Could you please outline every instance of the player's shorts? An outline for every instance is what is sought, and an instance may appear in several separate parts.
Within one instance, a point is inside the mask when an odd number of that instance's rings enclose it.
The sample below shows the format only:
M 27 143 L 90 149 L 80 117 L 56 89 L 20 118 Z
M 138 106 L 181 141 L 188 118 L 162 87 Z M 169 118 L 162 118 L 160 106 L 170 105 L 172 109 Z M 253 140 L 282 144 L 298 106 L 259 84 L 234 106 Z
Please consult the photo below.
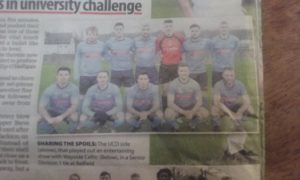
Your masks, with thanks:
M 212 86 L 214 86 L 218 81 L 222 80 L 222 72 L 219 72 L 213 71 L 212 78 Z
M 178 68 L 178 64 L 172 65 L 166 65 L 162 64 L 160 65 L 159 76 L 159 80 L 160 84 L 161 84 L 167 83 L 173 80 L 178 77 L 178 71 L 177 73 Z
M 119 87 L 121 87 L 123 85 L 125 87 L 131 87 L 134 83 L 134 78 L 132 70 L 118 71 L 116 71 L 112 70 L 111 73 L 111 82 L 115 84 Z
M 202 91 L 207 90 L 207 74 L 205 71 L 204 73 L 190 74 L 190 77 L 196 81 L 200 86 Z
M 139 74 L 143 73 L 147 73 L 148 76 L 151 83 L 154 84 L 158 84 L 158 72 L 155 66 L 151 67 L 141 67 L 137 66 L 136 69 L 135 76 L 137 81 L 137 79 Z
M 231 110 L 231 111 L 235 113 L 240 109 L 241 105 L 242 104 L 234 104 L 236 105 L 232 105 L 228 106 L 230 105 L 226 105 L 227 108 Z
M 80 76 L 79 87 L 80 93 L 81 95 L 85 95 L 88 89 L 92 86 L 97 83 L 97 77 L 95 76 Z

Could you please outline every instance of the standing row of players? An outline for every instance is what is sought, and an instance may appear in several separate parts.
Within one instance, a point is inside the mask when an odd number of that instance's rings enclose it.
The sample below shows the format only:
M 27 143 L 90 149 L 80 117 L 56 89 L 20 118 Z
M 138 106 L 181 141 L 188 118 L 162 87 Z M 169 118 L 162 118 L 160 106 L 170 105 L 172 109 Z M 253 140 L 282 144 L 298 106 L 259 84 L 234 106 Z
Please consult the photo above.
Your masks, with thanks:
M 205 60 L 210 54 L 213 62 L 213 84 L 219 97 L 214 98 L 214 105 L 211 111 L 215 131 L 219 131 L 219 117 L 222 111 L 228 114 L 238 125 L 237 119 L 242 119 L 242 114 L 246 111 L 253 113 L 244 85 L 239 81 L 235 83 L 234 70 L 234 57 L 238 48 L 239 40 L 234 36 L 229 34 L 227 22 L 220 22 L 220 34 L 211 40 L 206 39 L 201 36 L 199 25 L 195 24 L 190 25 L 191 37 L 185 41 L 183 33 L 173 32 L 173 20 L 164 20 L 164 32 L 156 38 L 151 36 L 149 24 L 142 27 L 142 35 L 133 40 L 124 36 L 124 23 L 116 23 L 114 27 L 115 36 L 104 43 L 97 40 L 98 33 L 96 27 L 89 27 L 86 31 L 86 40 L 78 45 L 74 66 L 74 78 L 79 81 L 80 98 L 83 103 L 79 122 L 95 122 L 75 125 L 70 129 L 78 128 L 82 126 L 92 128 L 96 124 L 103 125 L 108 121 L 113 121 L 113 126 L 119 126 L 125 119 L 135 128 L 139 128 L 142 120 L 149 119 L 155 131 L 164 119 L 168 120 L 175 131 L 179 128 L 176 118 L 179 114 L 191 120 L 189 124 L 191 128 L 196 128 L 200 118 L 208 117 L 208 107 L 204 108 L 202 104 L 202 91 L 207 89 L 207 77 Z M 53 122 L 60 122 L 69 116 L 73 119 L 78 119 L 75 106 L 71 106 L 70 97 L 65 93 L 65 97 L 60 97 L 60 93 L 68 86 L 70 77 L 64 77 L 65 85 L 59 85 L 60 74 L 70 75 L 70 70 L 62 68 L 57 71 L 57 83 L 47 89 L 41 98 L 40 113 L 44 120 L 39 124 L 49 132 L 55 132 L 55 128 L 51 128 Z M 110 61 L 111 67 L 111 72 L 102 71 L 101 62 L 104 58 Z M 126 95 L 129 97 L 126 102 L 120 96 L 119 88 L 123 85 L 127 91 Z M 226 88 L 225 83 L 218 85 L 218 81 L 222 80 L 222 75 L 225 81 L 232 81 L 234 89 Z M 158 51 L 161 56 L 159 75 L 155 66 Z M 133 69 L 133 59 L 137 61 L 135 74 L 138 83 L 133 86 L 134 82 Z M 163 87 L 162 97 L 158 94 L 158 89 L 154 84 L 160 83 Z M 139 90 L 143 88 L 147 87 L 149 92 L 138 97 Z M 178 68 L 183 58 L 186 65 Z M 122 104 L 126 104 L 127 108 L 123 113 Z M 162 102 L 164 113 L 160 110 L 160 102 Z M 218 92 L 223 89 L 225 94 Z M 102 89 L 107 91 L 97 92 Z M 228 106 L 222 106 L 224 102 Z M 55 110 L 54 114 L 51 109 Z
M 83 96 L 89 87 L 96 83 L 96 76 L 103 68 L 101 65 L 101 60 L 106 60 L 110 63 L 111 69 L 111 82 L 119 86 L 129 87 L 133 85 L 137 76 L 142 72 L 146 72 L 150 78 L 150 82 L 154 84 L 163 84 L 164 86 L 177 77 L 177 65 L 183 61 L 189 66 L 191 73 L 191 77 L 198 82 L 203 90 L 207 89 L 207 85 L 206 60 L 211 56 L 213 67 L 213 84 L 220 80 L 223 69 L 229 67 L 234 68 L 234 58 L 239 46 L 239 39 L 235 36 L 230 34 L 229 30 L 228 23 L 224 21 L 220 23 L 219 35 L 210 40 L 202 37 L 200 26 L 197 24 L 190 25 L 190 37 L 186 39 L 183 32 L 174 32 L 173 20 L 164 20 L 164 30 L 155 37 L 152 35 L 149 24 L 143 25 L 141 35 L 133 39 L 125 36 L 124 31 L 124 24 L 119 22 L 114 25 L 114 36 L 104 43 L 98 40 L 98 33 L 97 28 L 93 26 L 86 29 L 86 40 L 80 43 L 77 48 L 76 53 L 74 67 L 74 79 L 80 82 L 80 92 Z M 161 59 L 160 67 L 158 72 L 156 66 L 157 59 Z M 134 78 L 133 71 L 134 65 L 136 68 Z

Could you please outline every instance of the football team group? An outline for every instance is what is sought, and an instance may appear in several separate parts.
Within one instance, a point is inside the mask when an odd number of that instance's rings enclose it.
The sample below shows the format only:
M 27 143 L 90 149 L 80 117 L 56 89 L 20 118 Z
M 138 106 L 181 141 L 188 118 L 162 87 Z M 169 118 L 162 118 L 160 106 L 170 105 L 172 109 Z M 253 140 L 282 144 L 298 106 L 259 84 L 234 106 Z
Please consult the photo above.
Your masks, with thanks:
M 229 24 L 225 21 L 220 22 L 217 36 L 208 39 L 203 37 L 201 27 L 197 24 L 190 24 L 189 29 L 189 38 L 184 33 L 174 30 L 174 23 L 172 19 L 163 20 L 163 31 L 153 33 L 149 24 L 143 24 L 139 35 L 132 39 L 124 33 L 125 24 L 121 22 L 114 23 L 114 34 L 105 42 L 100 41 L 98 31 L 95 26 L 91 26 L 86 29 L 85 40 L 79 43 L 76 49 L 73 71 L 74 81 L 79 82 L 79 87 L 71 82 L 71 69 L 65 66 L 57 68 L 56 81 L 43 92 L 40 98 L 39 109 L 40 119 L 38 123 L 38 133 L 53 134 L 57 133 L 102 132 L 133 132 L 138 131 L 144 126 L 148 126 L 150 132 L 180 132 L 184 123 L 190 131 L 198 131 L 199 127 L 204 120 L 209 120 L 211 130 L 217 132 L 222 130 L 221 123 L 223 116 L 230 119 L 234 127 L 233 131 L 243 131 L 243 121 L 249 119 L 247 116 L 256 116 L 245 86 L 242 82 L 236 79 L 234 63 L 239 49 L 240 40 L 235 36 L 231 34 Z M 208 94 L 212 94 L 211 102 L 207 99 Z M 212 71 L 208 70 L 208 64 L 212 64 Z M 208 92 L 211 86 L 212 92 Z

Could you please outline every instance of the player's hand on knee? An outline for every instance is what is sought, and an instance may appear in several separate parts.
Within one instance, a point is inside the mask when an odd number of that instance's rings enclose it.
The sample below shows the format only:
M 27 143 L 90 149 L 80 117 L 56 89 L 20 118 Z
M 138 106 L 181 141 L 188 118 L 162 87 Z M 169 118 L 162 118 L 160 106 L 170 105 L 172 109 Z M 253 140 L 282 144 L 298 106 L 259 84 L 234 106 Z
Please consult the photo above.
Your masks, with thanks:
M 64 118 L 60 115 L 53 118 L 53 123 L 56 124 L 61 122 Z
M 79 119 L 81 123 L 82 122 L 83 122 L 87 120 L 88 116 L 83 114 L 82 114 Z

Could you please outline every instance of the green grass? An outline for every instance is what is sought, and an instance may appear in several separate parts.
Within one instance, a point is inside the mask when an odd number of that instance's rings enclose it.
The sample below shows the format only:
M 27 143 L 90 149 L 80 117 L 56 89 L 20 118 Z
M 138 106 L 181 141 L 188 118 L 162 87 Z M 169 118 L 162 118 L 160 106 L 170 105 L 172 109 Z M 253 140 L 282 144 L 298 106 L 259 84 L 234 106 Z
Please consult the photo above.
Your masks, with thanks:
M 175 164 L 188 165 L 214 165 L 237 164 L 234 161 L 230 162 L 222 160 L 223 155 L 226 145 L 227 135 L 151 135 L 150 144 L 150 164 L 155 165 L 161 165 L 166 164 L 171 165 Z M 261 155 L 260 146 L 259 139 L 258 135 L 249 135 L 246 141 L 245 148 L 254 152 Z
M 178 17 L 182 17 L 184 16 L 182 11 L 178 4 L 177 0 L 152 0 L 152 18 L 159 18 Z

